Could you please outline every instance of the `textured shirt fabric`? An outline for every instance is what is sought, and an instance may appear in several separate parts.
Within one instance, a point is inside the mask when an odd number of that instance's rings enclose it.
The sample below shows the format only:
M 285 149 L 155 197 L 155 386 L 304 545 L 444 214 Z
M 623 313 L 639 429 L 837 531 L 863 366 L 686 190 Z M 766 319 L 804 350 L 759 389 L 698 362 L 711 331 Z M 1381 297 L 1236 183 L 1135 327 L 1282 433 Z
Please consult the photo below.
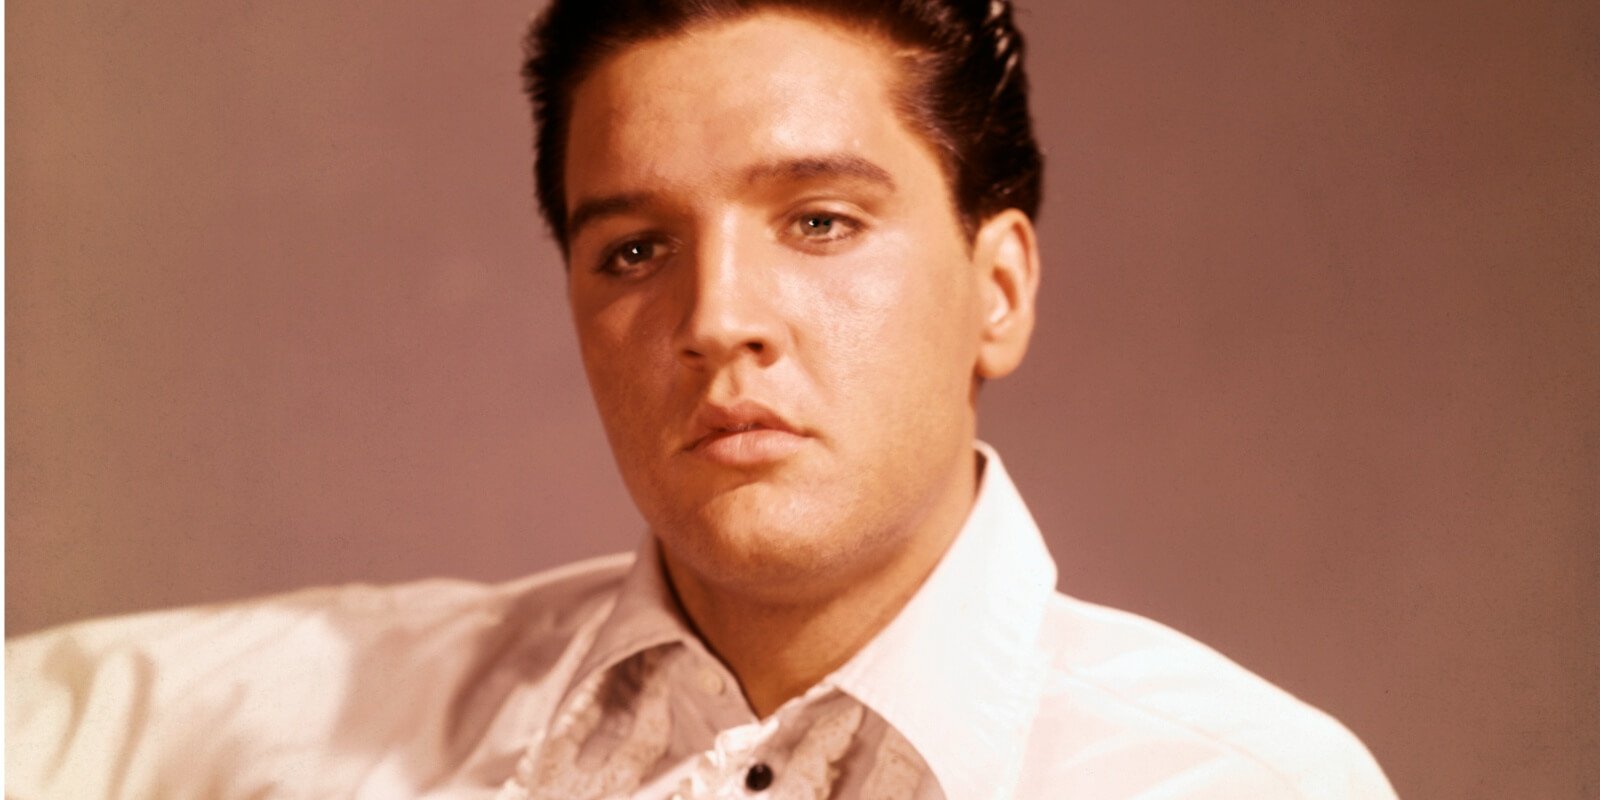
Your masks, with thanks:
M 654 542 L 647 537 L 637 554 L 609 557 L 494 586 L 448 581 L 313 590 L 273 598 L 86 622 L 7 642 L 6 789 L 7 798 L 639 798 L 897 798 L 965 800 L 1069 798 L 1394 798 L 1394 793 L 1366 748 L 1338 722 L 1183 635 L 1143 618 L 1059 595 L 1049 552 L 997 455 L 980 443 L 985 463 L 976 504 L 948 552 L 902 611 L 845 665 L 765 719 L 755 718 L 732 675 L 691 632 L 665 581 Z

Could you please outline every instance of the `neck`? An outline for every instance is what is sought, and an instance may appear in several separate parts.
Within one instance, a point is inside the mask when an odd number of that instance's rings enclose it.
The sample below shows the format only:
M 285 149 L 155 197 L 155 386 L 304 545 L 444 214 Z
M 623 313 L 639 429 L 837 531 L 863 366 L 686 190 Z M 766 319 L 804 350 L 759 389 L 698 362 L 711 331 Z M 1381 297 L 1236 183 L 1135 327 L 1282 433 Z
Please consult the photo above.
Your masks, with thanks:
M 849 660 L 898 614 L 933 570 L 964 523 L 975 497 L 977 478 L 975 458 L 964 458 L 949 485 L 900 539 L 904 544 L 883 561 L 842 581 L 830 591 L 791 601 L 774 601 L 770 592 L 758 597 L 737 587 L 706 581 L 663 552 L 664 566 L 682 607 L 706 645 L 733 671 L 754 713 L 764 719 L 791 698 L 799 696 Z

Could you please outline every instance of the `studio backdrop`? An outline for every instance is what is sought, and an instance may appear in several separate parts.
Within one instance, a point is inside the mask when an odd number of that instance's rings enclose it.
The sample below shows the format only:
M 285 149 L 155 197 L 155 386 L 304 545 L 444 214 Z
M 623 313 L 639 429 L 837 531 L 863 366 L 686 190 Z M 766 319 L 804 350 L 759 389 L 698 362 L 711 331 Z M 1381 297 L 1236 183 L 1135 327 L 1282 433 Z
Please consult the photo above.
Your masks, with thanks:
M 1047 154 L 1041 322 L 1024 368 L 983 391 L 980 434 L 1004 456 L 1059 560 L 1063 591 L 1148 615 L 1190 633 L 1349 724 L 1408 798 L 1592 798 L 1600 796 L 1600 376 L 1600 5 L 1592 2 L 1033 2 L 1021 3 L 1038 130 Z M 633 546 L 645 531 L 617 477 L 577 359 L 560 257 L 539 226 L 532 199 L 530 121 L 519 87 L 519 35 L 535 7 L 525 2 L 422 3 L 58 0 L 8 5 L 6 113 L 7 635 L 85 617 L 354 581 L 389 582 L 439 575 L 494 581 Z

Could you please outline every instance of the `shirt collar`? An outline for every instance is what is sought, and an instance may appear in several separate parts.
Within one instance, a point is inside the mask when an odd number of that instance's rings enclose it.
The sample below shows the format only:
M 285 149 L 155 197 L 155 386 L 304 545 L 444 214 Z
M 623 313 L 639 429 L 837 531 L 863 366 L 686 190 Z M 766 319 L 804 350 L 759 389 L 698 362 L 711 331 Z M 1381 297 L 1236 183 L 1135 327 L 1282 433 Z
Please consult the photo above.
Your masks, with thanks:
M 980 441 L 976 446 L 985 459 L 979 492 L 965 525 L 931 575 L 889 625 L 831 677 L 833 683 L 862 702 L 896 728 L 918 750 L 950 800 L 1010 797 L 1021 767 L 1021 758 L 1041 693 L 1047 666 L 1038 640 L 1046 608 L 1055 586 L 1056 568 L 1032 518 L 994 450 Z
M 660 646 L 677 642 L 702 650 L 703 646 L 684 618 L 675 595 L 666 580 L 658 546 L 653 535 L 647 535 L 637 550 L 634 561 L 619 590 L 616 604 L 598 631 L 594 640 L 574 674 L 569 686 L 576 686 L 598 671 L 607 670 L 637 653 Z
M 964 526 L 934 570 L 897 616 L 848 662 L 823 681 L 856 698 L 896 728 L 921 754 L 949 800 L 968 800 L 1011 796 L 1047 667 L 1037 643 L 1046 607 L 1055 585 L 1056 569 L 1034 522 L 994 449 L 979 441 L 974 445 L 984 460 L 978 493 Z M 617 603 L 574 674 L 572 686 L 644 650 L 677 641 L 704 654 L 704 647 L 687 623 L 664 576 L 657 543 L 647 535 L 620 590 Z

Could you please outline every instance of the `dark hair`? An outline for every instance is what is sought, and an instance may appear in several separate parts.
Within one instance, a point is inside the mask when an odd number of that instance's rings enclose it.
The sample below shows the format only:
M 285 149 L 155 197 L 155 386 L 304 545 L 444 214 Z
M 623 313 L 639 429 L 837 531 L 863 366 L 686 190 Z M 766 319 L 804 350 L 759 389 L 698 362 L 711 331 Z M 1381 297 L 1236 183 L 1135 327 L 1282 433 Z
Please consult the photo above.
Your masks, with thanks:
M 1009 0 L 555 0 L 531 25 L 525 43 L 524 87 L 532 103 L 536 135 L 535 182 L 542 213 L 560 245 L 567 246 L 564 177 L 566 130 L 574 88 L 605 59 L 634 44 L 683 33 L 694 25 L 732 19 L 767 7 L 851 22 L 908 49 L 898 94 L 899 109 L 909 126 L 929 142 L 941 161 L 956 209 L 969 238 L 985 218 L 1014 207 L 1034 218 L 1040 202 L 1042 158 L 1034 138 L 1027 103 L 1027 83 L 1022 61 L 1024 40 L 1014 26 Z

